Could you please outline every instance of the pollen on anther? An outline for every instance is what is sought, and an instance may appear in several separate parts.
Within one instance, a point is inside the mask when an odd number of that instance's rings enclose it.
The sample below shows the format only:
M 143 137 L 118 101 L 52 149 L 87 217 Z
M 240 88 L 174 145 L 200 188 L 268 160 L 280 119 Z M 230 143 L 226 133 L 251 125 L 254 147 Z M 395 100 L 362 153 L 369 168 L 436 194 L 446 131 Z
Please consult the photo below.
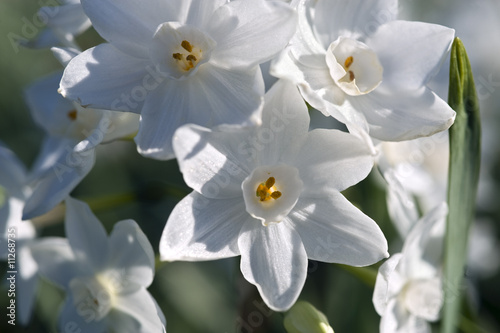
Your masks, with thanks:
M 279 191 L 274 191 L 271 195 L 271 196 L 273 199 L 277 199 L 281 197 L 282 193 Z
M 190 54 L 187 56 L 186 55 L 186 60 L 189 61 L 196 61 L 197 59 L 194 55 Z
M 268 189 L 270 189 L 275 183 L 275 178 L 273 177 L 269 177 L 265 184 Z
M 76 110 L 72 110 L 68 112 L 67 116 L 73 121 L 77 119 L 77 112 Z
M 352 56 L 348 56 L 350 57 L 346 58 L 345 62 L 344 66 L 345 64 L 345 68 L 348 68 L 352 65 L 353 61 L 353 57 Z
M 353 72 L 351 71 L 347 72 L 349 73 L 349 77 L 350 81 L 353 81 L 355 78 L 355 76 Z
M 192 52 L 192 46 L 187 40 L 183 40 L 181 43 L 181 45 L 186 51 L 191 52 Z
M 182 60 L 182 54 L 180 53 L 175 53 L 172 55 L 174 59 L 178 60 Z

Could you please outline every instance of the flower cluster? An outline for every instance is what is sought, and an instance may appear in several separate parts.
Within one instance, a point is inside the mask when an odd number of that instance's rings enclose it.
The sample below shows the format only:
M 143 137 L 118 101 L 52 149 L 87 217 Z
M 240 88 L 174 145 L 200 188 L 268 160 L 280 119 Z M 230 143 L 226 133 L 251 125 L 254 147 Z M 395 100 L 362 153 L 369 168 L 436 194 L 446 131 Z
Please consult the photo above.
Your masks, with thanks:
M 37 15 L 47 17 L 47 28 L 24 46 L 34 48 L 48 47 L 64 68 L 27 86 L 24 96 L 34 122 L 46 133 L 39 154 L 28 173 L 10 150 L 0 145 L 0 256 L 7 261 L 7 229 L 17 227 L 20 282 L 18 298 L 20 323 L 29 323 L 39 276 L 64 290 L 66 296 L 57 318 L 59 332 L 166 332 L 166 315 L 148 290 L 155 276 L 155 251 L 161 261 L 206 261 L 240 256 L 240 271 L 245 280 L 255 286 L 266 305 L 274 311 L 288 311 L 297 301 L 308 277 L 308 260 L 359 267 L 373 265 L 388 257 L 379 270 L 373 298 L 374 307 L 382 317 L 380 332 L 428 332 L 428 321 L 438 320 L 443 300 L 441 250 L 447 209 L 441 198 L 430 201 L 422 220 L 410 195 L 411 187 L 397 174 L 399 165 L 390 152 L 391 145 L 409 142 L 447 130 L 455 121 L 455 111 L 427 86 L 449 54 L 455 30 L 440 25 L 398 20 L 398 0 L 306 0 L 280 1 L 258 0 L 67 0 L 56 6 L 43 7 Z M 175 159 L 191 193 L 180 200 L 165 219 L 158 248 L 154 248 L 137 223 L 129 219 L 116 223 L 109 234 L 87 204 L 69 195 L 93 169 L 99 147 L 115 140 L 134 140 L 139 155 L 162 161 Z M 346 190 L 364 180 L 376 166 L 387 185 L 389 212 L 405 243 L 401 252 L 390 256 L 387 239 L 378 223 L 345 197 Z M 66 237 L 37 237 L 33 221 L 64 204 Z M 324 315 L 309 305 L 308 323 L 290 313 L 284 325 L 295 332 L 310 325 L 333 331 Z M 92 25 L 105 42 L 82 51 L 76 37 Z M 319 113 L 336 120 L 338 128 L 312 128 L 310 118 Z

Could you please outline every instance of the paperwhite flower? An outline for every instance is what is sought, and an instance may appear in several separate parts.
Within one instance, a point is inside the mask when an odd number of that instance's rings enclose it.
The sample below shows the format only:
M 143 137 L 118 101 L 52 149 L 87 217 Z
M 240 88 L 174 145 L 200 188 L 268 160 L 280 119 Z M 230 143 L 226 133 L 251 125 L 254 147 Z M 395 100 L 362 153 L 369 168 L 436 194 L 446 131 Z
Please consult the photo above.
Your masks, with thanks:
M 34 185 L 34 189 L 27 201 L 23 214 L 23 219 L 28 219 L 45 213 L 65 199 L 69 194 L 91 170 L 95 161 L 95 147 L 101 143 L 108 142 L 135 133 L 139 125 L 139 118 L 136 114 L 88 108 L 84 108 L 76 103 L 66 99 L 57 93 L 57 88 L 63 73 L 58 72 L 34 82 L 25 92 L 26 99 L 36 123 L 44 129 L 47 135 L 30 176 L 30 180 Z
M 43 48 L 61 45 L 71 47 L 78 48 L 75 42 L 75 37 L 83 33 L 91 26 L 91 22 L 84 12 L 79 0 L 57 0 L 51 4 L 59 4 L 56 6 L 51 5 L 40 8 L 37 14 L 38 19 L 45 26 L 35 39 L 23 44 L 28 47 L 39 48 Z
M 9 149 L 0 143 L 0 260 L 8 261 L 7 272 L 15 271 L 15 296 L 17 316 L 8 320 L 14 319 L 23 325 L 27 324 L 30 318 L 36 294 L 37 278 L 38 267 L 31 254 L 31 247 L 34 242 L 36 231 L 31 221 L 22 221 L 21 217 L 24 204 L 30 190 L 26 185 L 26 171 L 24 166 Z M 8 278 L 13 274 L 8 272 Z M 13 248 L 13 252 L 8 251 Z
M 286 3 L 261 0 L 248 1 L 204 0 L 149 0 L 140 2 L 127 0 L 83 0 L 82 5 L 97 31 L 109 42 L 87 50 L 70 62 L 61 81 L 61 94 L 84 105 L 100 108 L 141 113 L 141 125 L 136 140 L 140 152 L 145 155 L 160 159 L 174 158 L 171 140 L 175 130 L 182 124 L 193 123 L 208 126 L 223 124 L 254 125 L 259 123 L 264 91 L 262 76 L 257 65 L 266 61 L 283 49 L 296 30 L 296 13 Z
M 381 316 L 380 333 L 386 333 L 431 332 L 428 322 L 438 320 L 444 297 L 443 292 L 441 267 L 442 259 L 443 238 L 445 231 L 445 222 L 448 211 L 446 203 L 442 203 L 431 211 L 415 224 L 406 239 L 401 253 L 394 254 L 379 268 L 373 296 L 373 303 L 377 312 Z
M 360 0 L 329 0 L 309 1 L 303 0 L 298 3 L 299 15 L 299 28 L 289 47 L 276 62 L 271 71 L 273 75 L 290 79 L 297 84 L 303 96 L 310 105 L 348 125 L 352 124 L 368 132 L 372 137 L 386 141 L 400 141 L 428 135 L 447 129 L 454 122 L 455 112 L 425 85 L 438 70 L 450 47 L 455 31 L 439 25 L 396 20 L 398 0 L 377 0 L 368 2 Z
M 66 201 L 65 226 L 67 238 L 47 238 L 33 247 L 33 254 L 40 268 L 40 274 L 66 291 L 66 299 L 59 317 L 59 331 L 78 330 L 82 332 L 118 332 L 142 333 L 165 332 L 165 318 L 155 301 L 146 289 L 153 282 L 154 272 L 154 253 L 150 243 L 134 220 L 119 221 L 114 227 L 109 237 L 99 220 L 94 216 L 87 204 L 69 197 Z
M 340 192 L 365 178 L 372 168 L 373 158 L 365 144 L 352 135 L 335 130 L 316 130 L 308 132 L 309 122 L 307 108 L 298 91 L 291 83 L 281 80 L 266 94 L 261 127 L 244 130 L 239 129 L 222 131 L 206 129 L 195 125 L 179 128 L 174 138 L 174 147 L 185 181 L 194 191 L 180 202 L 169 217 L 160 242 L 161 260 L 210 260 L 241 255 L 241 270 L 245 278 L 257 287 L 263 299 L 270 308 L 283 311 L 291 307 L 299 295 L 305 281 L 307 269 L 307 259 L 361 266 L 372 264 L 387 256 L 387 242 L 377 224 L 346 200 Z

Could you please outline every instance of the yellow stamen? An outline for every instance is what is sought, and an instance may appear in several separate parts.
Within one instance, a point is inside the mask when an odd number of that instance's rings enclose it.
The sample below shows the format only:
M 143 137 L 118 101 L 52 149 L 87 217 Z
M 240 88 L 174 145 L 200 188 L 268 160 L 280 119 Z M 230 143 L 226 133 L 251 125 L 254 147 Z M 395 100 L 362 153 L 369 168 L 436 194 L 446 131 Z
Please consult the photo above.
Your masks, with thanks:
M 197 60 L 197 59 L 194 55 L 190 54 L 186 57 L 187 62 L 188 61 L 192 61 L 190 62 L 195 61 Z
M 279 191 L 275 191 L 273 190 L 275 182 L 275 178 L 273 177 L 269 177 L 265 183 L 261 183 L 257 188 L 256 192 L 256 196 L 258 197 L 261 202 L 270 200 L 271 198 L 274 199 L 278 199 L 283 194 Z
M 187 40 L 183 40 L 181 43 L 181 45 L 186 51 L 191 52 L 192 52 L 192 46 Z
M 180 53 L 175 53 L 172 55 L 174 59 L 178 60 L 182 60 L 182 54 Z
M 348 68 L 352 65 L 353 61 L 353 57 L 352 56 L 348 56 L 350 57 L 346 58 L 345 63 L 345 68 Z
M 73 121 L 77 119 L 77 112 L 76 110 L 72 110 L 68 112 L 67 116 Z

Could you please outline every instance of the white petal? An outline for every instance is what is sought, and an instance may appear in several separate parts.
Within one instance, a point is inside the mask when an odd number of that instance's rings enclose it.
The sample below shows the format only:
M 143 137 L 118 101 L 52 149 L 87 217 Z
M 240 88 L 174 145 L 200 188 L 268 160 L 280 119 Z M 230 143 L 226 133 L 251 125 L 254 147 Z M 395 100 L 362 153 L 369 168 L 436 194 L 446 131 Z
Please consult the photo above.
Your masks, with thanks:
M 199 68 L 198 72 L 191 78 L 180 81 L 169 80 L 149 96 L 141 114 L 141 123 L 139 132 L 135 139 L 141 154 L 159 159 L 168 159 L 173 158 L 172 140 L 175 130 L 183 124 L 190 123 L 211 127 L 222 124 L 253 125 L 260 123 L 260 117 L 263 101 L 264 88 L 262 76 L 258 67 L 248 71 L 229 71 L 206 64 Z
M 304 189 L 308 196 L 312 195 L 322 188 L 329 188 L 341 191 L 357 183 L 365 178 L 371 170 L 374 162 L 369 146 L 355 136 L 338 130 L 317 129 L 310 132 L 308 136 L 296 157 L 294 164 L 299 170 L 302 178 L 305 184 Z
M 252 146 L 252 150 L 255 154 L 254 158 L 257 157 L 261 164 L 272 165 L 282 162 L 286 162 L 294 159 L 301 145 L 307 136 L 309 125 L 309 116 L 307 111 L 307 107 L 297 89 L 290 81 L 284 80 L 280 80 L 265 94 L 265 102 L 264 109 L 262 113 L 262 125 L 257 128 L 247 144 Z
M 307 273 L 307 255 L 298 234 L 284 222 L 264 226 L 257 220 L 245 222 L 239 237 L 238 244 L 242 256 L 240 268 L 245 279 L 256 286 L 265 303 L 272 309 L 276 311 L 286 311 L 295 303 L 304 285 Z
M 351 0 L 347 1 L 339 0 L 321 0 L 315 5 L 314 25 L 317 35 L 326 47 L 340 36 L 356 39 L 362 39 L 376 31 L 380 25 L 396 19 L 398 12 L 398 0 L 379 0 L 367 2 L 362 0 Z
M 195 261 L 210 260 L 230 257 L 240 255 L 237 243 L 238 236 L 244 222 L 250 219 L 258 223 L 247 214 L 242 197 L 231 199 L 208 199 L 197 193 L 193 192 L 177 204 L 169 217 L 160 242 L 160 255 L 162 260 L 171 261 L 176 260 Z
M 182 173 L 186 184 L 206 197 L 213 198 L 232 198 L 242 195 L 241 188 L 241 184 L 246 177 L 250 172 L 249 168 L 243 160 L 237 153 L 241 145 L 239 140 L 235 140 L 236 136 L 241 137 L 247 133 L 246 131 L 222 131 L 216 130 L 212 131 L 202 127 L 193 125 L 185 125 L 176 131 L 174 139 L 174 149 Z
M 21 189 L 26 180 L 26 169 L 24 165 L 17 157 L 14 153 L 0 142 L 0 165 L 2 165 L 2 172 L 0 172 L 0 185 L 9 191 L 9 196 L 14 196 L 18 198 L 23 198 L 24 196 Z
M 85 267 L 83 267 L 76 261 L 75 256 L 71 248 L 67 239 L 63 238 L 46 237 L 41 240 L 37 240 L 31 247 L 32 255 L 38 265 L 39 274 L 53 283 L 67 290 L 68 290 L 71 279 L 79 274 L 83 271 L 85 271 Z
M 428 321 L 435 321 L 439 319 L 440 315 L 440 311 L 444 301 L 444 297 L 441 280 L 440 278 L 433 278 L 435 279 L 421 280 L 417 280 L 411 281 L 407 287 L 404 297 L 404 303 L 409 312 L 416 316 L 424 319 Z
M 75 57 L 81 53 L 81 51 L 77 49 L 72 48 L 68 48 L 52 47 L 51 50 L 53 54 L 60 63 L 65 67 L 66 67 L 69 62 Z
M 103 268 L 108 258 L 108 241 L 106 232 L 102 224 L 92 212 L 87 204 L 81 201 L 68 197 L 65 202 L 66 206 L 65 225 L 66 235 L 77 260 L 82 263 L 87 265 L 91 270 L 98 271 Z
M 82 0 L 82 5 L 86 13 L 91 20 L 94 27 L 102 37 L 124 52 L 139 57 L 147 57 L 147 46 L 155 31 L 159 24 L 170 21 L 179 21 L 178 15 L 185 9 L 180 1 L 149 0 L 145 3 L 131 0 Z
M 375 309 L 379 315 L 383 316 L 390 301 L 396 297 L 406 280 L 403 276 L 400 275 L 396 268 L 400 261 L 402 256 L 401 252 L 393 255 L 380 266 L 376 279 L 372 301 Z
M 102 44 L 85 51 L 71 60 L 65 70 L 60 85 L 60 93 L 65 97 L 75 101 L 84 106 L 100 109 L 127 111 L 139 113 L 148 93 L 156 89 L 163 79 L 156 71 L 149 60 L 144 60 L 127 55 L 110 44 Z
M 300 198 L 295 207 L 288 217 L 293 227 L 300 236 L 310 259 L 326 262 L 346 264 L 353 266 L 364 266 L 373 264 L 388 256 L 388 246 L 385 237 L 377 224 L 348 201 L 338 191 L 325 192 L 313 198 Z
M 424 320 L 408 313 L 396 299 L 390 301 L 386 310 L 382 317 L 380 324 L 380 332 L 383 333 L 431 333 L 430 325 Z
M 57 91 L 62 76 L 62 72 L 57 72 L 37 80 L 28 87 L 25 91 L 26 101 L 30 109 L 32 115 L 37 124 L 43 128 L 48 133 L 54 135 L 59 135 L 63 134 L 65 129 L 69 127 L 72 122 L 67 113 L 75 109 L 72 102 L 62 97 Z
M 124 315 L 128 315 L 138 322 L 137 328 L 130 327 L 126 327 L 115 321 L 111 322 L 111 326 L 118 330 L 115 332 L 128 332 L 132 333 L 136 332 L 141 333 L 164 332 L 164 316 L 160 309 L 151 295 L 146 289 L 141 289 L 133 294 L 119 295 L 116 300 L 115 309 L 120 312 L 121 312 L 122 316 L 114 316 L 116 320 Z
M 106 128 L 100 129 L 104 132 L 103 143 L 105 143 L 131 135 L 137 132 L 139 128 L 139 115 L 133 113 L 110 111 L 109 123 Z
M 412 92 L 384 92 L 381 85 L 379 88 L 367 95 L 348 97 L 345 103 L 341 106 L 343 114 L 354 114 L 362 111 L 370 128 L 370 135 L 375 138 L 384 141 L 397 141 L 408 140 L 424 136 L 428 136 L 447 129 L 453 124 L 455 117 L 455 111 L 444 101 L 429 89 L 425 88 Z
M 38 279 L 37 271 L 38 271 L 37 263 L 32 256 L 29 245 L 19 246 L 21 242 L 17 241 L 17 256 L 19 272 L 17 283 L 16 300 L 18 308 L 19 321 L 23 325 L 27 325 L 30 319 L 34 304 Z M 27 221 L 22 223 L 28 223 Z
M 62 307 L 62 309 L 59 315 L 58 324 L 60 332 L 72 332 L 76 330 L 81 333 L 87 333 L 106 332 L 108 328 L 106 320 L 97 320 L 97 316 L 92 308 L 84 304 L 75 304 L 71 293 L 69 293 Z
M 47 26 L 65 33 L 73 35 L 79 34 L 91 26 L 91 23 L 88 17 L 86 16 L 80 3 L 74 3 L 72 4 L 65 4 L 57 7 L 49 6 L 40 8 L 38 15 L 43 18 L 47 18 Z
M 115 269 L 119 271 L 125 283 L 130 282 L 146 287 L 150 285 L 154 276 L 154 252 L 152 247 L 147 238 L 135 221 L 131 220 L 126 220 L 116 223 L 109 237 L 109 258 L 107 264 L 107 268 Z
M 222 67 L 238 67 L 249 68 L 269 60 L 285 47 L 295 32 L 297 20 L 295 11 L 286 4 L 281 2 L 274 2 L 262 0 L 255 0 L 251 2 L 239 0 L 230 2 L 219 8 L 214 14 L 207 32 L 217 41 L 217 46 L 212 55 L 214 63 Z
M 80 154 L 72 151 L 74 144 L 68 144 L 68 140 L 58 146 L 58 151 L 51 153 L 54 154 L 43 159 L 44 162 L 55 162 L 50 165 L 42 165 L 46 171 L 37 175 L 41 178 L 37 179 L 36 186 L 31 195 L 27 200 L 24 208 L 23 215 L 24 220 L 32 218 L 43 214 L 49 211 L 66 198 L 69 194 L 91 170 L 95 162 L 95 150 L 90 150 Z
M 423 216 L 420 220 L 416 222 L 406 239 L 402 251 L 404 258 L 402 261 L 402 268 L 407 275 L 413 278 L 433 278 L 441 268 L 443 257 L 442 258 L 446 224 L 446 220 L 448 213 L 448 207 L 446 203 L 442 202 Z
M 385 89 L 400 90 L 412 90 L 421 88 L 436 74 L 448 54 L 454 35 L 454 30 L 443 26 L 420 22 L 394 21 L 381 26 L 374 35 L 367 40 L 367 44 L 376 52 L 384 69 L 383 85 Z

